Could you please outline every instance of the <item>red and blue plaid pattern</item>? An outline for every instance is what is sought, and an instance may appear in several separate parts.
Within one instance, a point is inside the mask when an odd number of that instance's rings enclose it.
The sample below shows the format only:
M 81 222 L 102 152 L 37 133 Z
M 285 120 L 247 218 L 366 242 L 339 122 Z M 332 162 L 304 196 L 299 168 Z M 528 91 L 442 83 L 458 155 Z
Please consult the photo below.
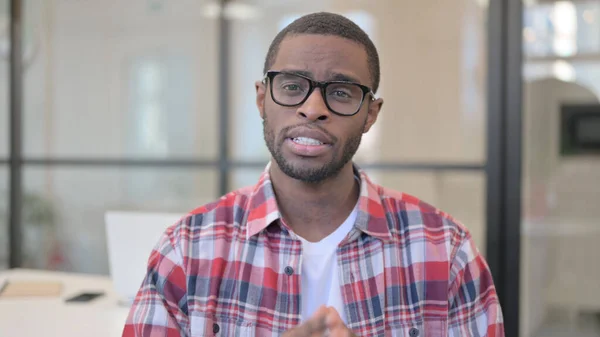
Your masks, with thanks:
M 122 336 L 278 336 L 301 322 L 300 275 L 302 259 L 302 245 L 298 238 L 282 220 L 277 205 L 267 168 L 256 186 L 229 193 L 216 202 L 195 210 L 168 229 L 150 255 L 147 274 L 133 304 Z M 503 318 L 489 268 L 475 246 L 467 229 L 448 215 L 409 195 L 386 189 L 371 182 L 364 172 L 356 168 L 361 180 L 358 216 L 354 228 L 338 248 L 339 275 L 349 328 L 360 336 L 504 336 Z

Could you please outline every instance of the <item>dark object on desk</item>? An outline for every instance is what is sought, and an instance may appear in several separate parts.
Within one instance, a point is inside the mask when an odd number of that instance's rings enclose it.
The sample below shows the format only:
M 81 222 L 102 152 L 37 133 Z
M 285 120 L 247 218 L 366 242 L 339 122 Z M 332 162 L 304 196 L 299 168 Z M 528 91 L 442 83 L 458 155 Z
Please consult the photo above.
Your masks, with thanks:
M 104 295 L 104 293 L 102 292 L 85 292 L 78 294 L 65 300 L 65 302 L 69 303 L 73 303 L 78 302 L 78 303 L 87 302 L 91 301 L 99 297 Z

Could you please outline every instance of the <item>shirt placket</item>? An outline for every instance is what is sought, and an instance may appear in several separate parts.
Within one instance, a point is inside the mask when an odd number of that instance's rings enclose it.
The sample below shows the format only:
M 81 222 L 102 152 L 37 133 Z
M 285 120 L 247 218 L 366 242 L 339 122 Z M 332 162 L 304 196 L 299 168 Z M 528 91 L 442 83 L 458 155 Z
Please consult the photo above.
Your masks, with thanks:
M 302 251 L 302 245 L 300 241 L 292 237 L 289 233 L 285 233 L 285 239 L 282 239 L 280 252 L 284 255 L 280 258 L 279 274 L 284 278 L 284 282 L 279 283 L 283 287 L 279 289 L 281 294 L 287 294 L 287 310 L 289 319 L 285 322 L 281 322 L 283 326 L 286 326 L 286 330 L 293 328 L 301 323 L 301 273 Z
M 382 242 L 378 240 L 365 235 L 346 242 L 344 242 L 338 248 L 337 252 L 340 275 L 342 296 L 344 300 L 348 326 L 355 332 L 362 336 L 368 336 L 383 335 L 385 330 L 385 279 L 384 270 L 385 262 Z

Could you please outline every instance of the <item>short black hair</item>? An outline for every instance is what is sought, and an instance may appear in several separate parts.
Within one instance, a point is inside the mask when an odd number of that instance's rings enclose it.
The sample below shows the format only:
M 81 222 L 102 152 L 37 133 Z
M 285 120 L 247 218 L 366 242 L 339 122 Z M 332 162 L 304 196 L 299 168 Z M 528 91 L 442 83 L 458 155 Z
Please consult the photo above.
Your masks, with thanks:
M 362 30 L 359 26 L 349 19 L 341 15 L 327 12 L 319 12 L 306 15 L 299 18 L 294 21 L 278 33 L 270 45 L 265 61 L 264 66 L 263 73 L 267 72 L 275 61 L 281 42 L 289 35 L 293 35 L 310 34 L 336 36 L 348 39 L 362 45 L 366 51 L 369 69 L 372 79 L 372 89 L 375 93 L 379 87 L 380 75 L 380 65 L 378 53 L 374 44 L 366 32 Z

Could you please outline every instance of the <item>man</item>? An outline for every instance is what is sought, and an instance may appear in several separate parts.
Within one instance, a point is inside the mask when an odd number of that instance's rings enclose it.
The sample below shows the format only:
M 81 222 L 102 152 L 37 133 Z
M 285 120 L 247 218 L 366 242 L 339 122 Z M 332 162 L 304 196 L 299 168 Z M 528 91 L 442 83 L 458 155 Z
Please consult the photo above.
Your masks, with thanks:
M 124 330 L 123 336 L 412 336 L 504 336 L 501 310 L 488 267 L 476 248 L 467 229 L 448 215 L 413 197 L 378 186 L 351 161 L 363 136 L 375 123 L 384 100 L 375 96 L 379 82 L 379 58 L 375 47 L 364 31 L 343 16 L 327 13 L 316 13 L 299 18 L 276 36 L 267 54 L 263 81 L 256 82 L 257 104 L 264 127 L 264 137 L 273 159 L 255 186 L 232 192 L 213 203 L 199 208 L 168 229 L 149 258 L 148 272 L 133 305 Z

